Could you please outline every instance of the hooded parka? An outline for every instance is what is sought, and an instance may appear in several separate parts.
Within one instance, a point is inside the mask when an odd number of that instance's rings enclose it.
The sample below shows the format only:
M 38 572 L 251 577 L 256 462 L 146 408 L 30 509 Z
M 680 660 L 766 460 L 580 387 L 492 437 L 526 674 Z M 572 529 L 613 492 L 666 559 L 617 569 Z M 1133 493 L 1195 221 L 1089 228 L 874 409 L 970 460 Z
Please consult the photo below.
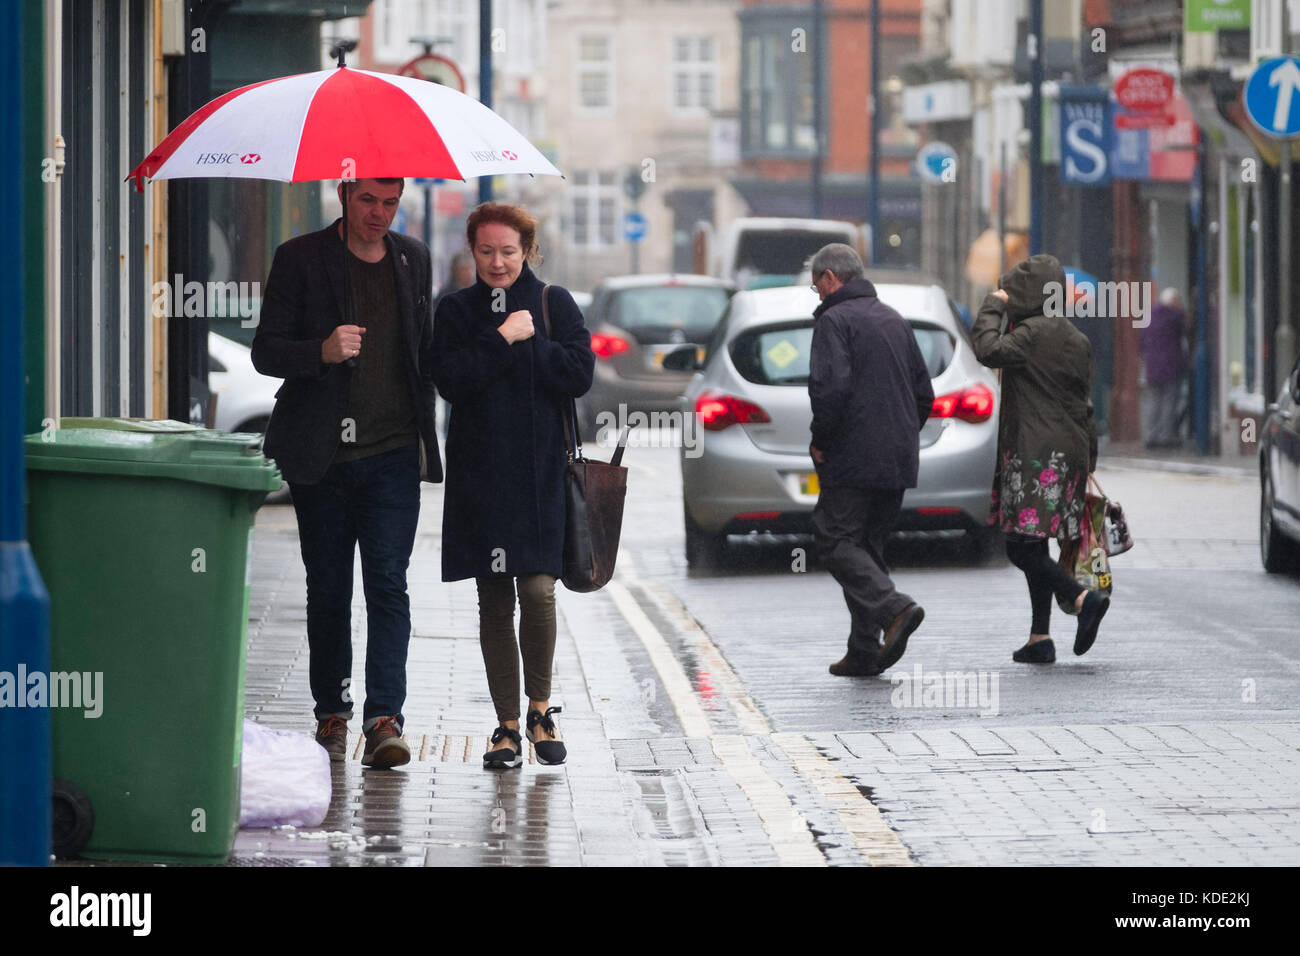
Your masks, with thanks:
M 971 330 L 975 353 L 984 366 L 1002 370 L 998 450 L 990 522 L 1005 532 L 1065 542 L 1079 538 L 1089 474 L 1096 466 L 1097 442 L 1090 398 L 1090 343 L 1064 316 L 1065 273 L 1059 261 L 1051 255 L 1035 255 L 1019 264 L 1000 279 L 1000 286 L 1009 296 L 1006 304 L 993 294 L 987 295 Z

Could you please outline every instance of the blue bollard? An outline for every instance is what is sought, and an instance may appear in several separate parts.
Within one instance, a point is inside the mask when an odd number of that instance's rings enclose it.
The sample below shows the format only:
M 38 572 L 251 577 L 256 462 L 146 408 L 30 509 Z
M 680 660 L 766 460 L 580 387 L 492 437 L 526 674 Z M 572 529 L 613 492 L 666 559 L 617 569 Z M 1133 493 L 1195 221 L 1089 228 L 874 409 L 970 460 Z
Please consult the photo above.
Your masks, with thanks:
M 24 257 L 42 254 L 23 245 L 26 188 L 39 171 L 23 169 L 21 147 L 0 150 L 0 180 L 9 185 L 0 191 L 0 339 L 6 346 L 0 350 L 0 865 L 48 865 L 51 845 L 51 721 L 48 707 L 26 707 L 27 687 L 17 685 L 20 663 L 25 673 L 50 673 L 49 599 L 25 538 L 26 487 L 23 441 L 25 385 L 24 352 Z M 0 143 L 24 144 L 27 124 L 39 122 L 26 107 L 25 94 L 41 77 L 23 77 L 23 12 L 20 3 L 0 3 L 0 94 L 15 101 L 0 111 Z

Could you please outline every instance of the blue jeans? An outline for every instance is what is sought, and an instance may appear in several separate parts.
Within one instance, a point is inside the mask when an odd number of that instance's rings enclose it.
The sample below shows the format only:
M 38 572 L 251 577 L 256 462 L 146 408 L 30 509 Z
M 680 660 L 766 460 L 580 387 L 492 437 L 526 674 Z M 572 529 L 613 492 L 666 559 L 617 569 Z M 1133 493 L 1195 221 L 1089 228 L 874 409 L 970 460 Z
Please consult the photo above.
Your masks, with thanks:
M 352 718 L 350 679 L 352 666 L 351 615 L 354 553 L 359 544 L 367 615 L 367 633 L 363 730 L 372 726 L 381 717 L 394 715 L 400 728 L 406 691 L 406 663 L 410 632 L 410 616 L 406 574 L 415 536 L 420 504 L 419 446 L 414 444 L 363 459 L 331 465 L 317 485 L 291 484 L 307 584 L 307 627 L 310 656 L 309 673 L 317 720 L 334 715 Z

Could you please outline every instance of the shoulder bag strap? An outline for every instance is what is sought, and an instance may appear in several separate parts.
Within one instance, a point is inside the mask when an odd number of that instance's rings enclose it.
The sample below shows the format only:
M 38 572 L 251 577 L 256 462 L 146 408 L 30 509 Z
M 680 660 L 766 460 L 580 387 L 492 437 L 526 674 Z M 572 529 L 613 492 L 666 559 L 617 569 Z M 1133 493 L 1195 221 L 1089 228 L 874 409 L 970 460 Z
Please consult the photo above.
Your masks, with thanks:
M 577 422 L 576 400 L 570 397 L 567 409 L 562 409 L 561 416 L 566 446 L 570 461 L 583 461 L 581 438 L 579 430 L 570 424 Z M 542 295 L 542 316 L 548 339 L 553 339 L 551 323 L 549 317 L 549 308 L 548 295 L 550 284 L 545 284 Z M 609 464 L 618 467 L 621 463 L 630 427 L 626 424 L 620 435 L 618 444 Z
M 575 439 L 578 435 L 578 430 L 571 425 L 576 421 L 576 404 L 571 397 L 567 407 L 562 406 L 560 415 L 565 443 L 566 453 L 570 462 L 582 460 L 581 443 L 579 436 L 575 445 Z M 542 316 L 547 338 L 553 340 L 552 328 L 549 316 L 549 294 L 550 284 L 546 284 L 543 289 L 542 296 Z

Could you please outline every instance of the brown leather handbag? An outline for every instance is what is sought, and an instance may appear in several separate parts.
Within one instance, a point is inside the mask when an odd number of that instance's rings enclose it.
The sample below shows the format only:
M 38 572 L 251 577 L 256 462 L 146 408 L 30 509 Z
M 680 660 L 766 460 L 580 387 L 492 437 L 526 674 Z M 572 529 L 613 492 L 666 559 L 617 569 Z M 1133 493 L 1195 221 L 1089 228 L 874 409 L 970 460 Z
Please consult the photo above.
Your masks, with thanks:
M 611 461 L 607 463 L 585 459 L 577 427 L 576 404 L 571 397 L 561 414 L 567 459 L 565 478 L 566 515 L 562 582 L 568 590 L 583 593 L 599 590 L 612 578 L 615 568 L 626 494 L 627 468 L 620 465 L 629 428 L 624 427 Z M 551 337 L 547 286 L 543 288 L 542 311 L 547 337 Z

